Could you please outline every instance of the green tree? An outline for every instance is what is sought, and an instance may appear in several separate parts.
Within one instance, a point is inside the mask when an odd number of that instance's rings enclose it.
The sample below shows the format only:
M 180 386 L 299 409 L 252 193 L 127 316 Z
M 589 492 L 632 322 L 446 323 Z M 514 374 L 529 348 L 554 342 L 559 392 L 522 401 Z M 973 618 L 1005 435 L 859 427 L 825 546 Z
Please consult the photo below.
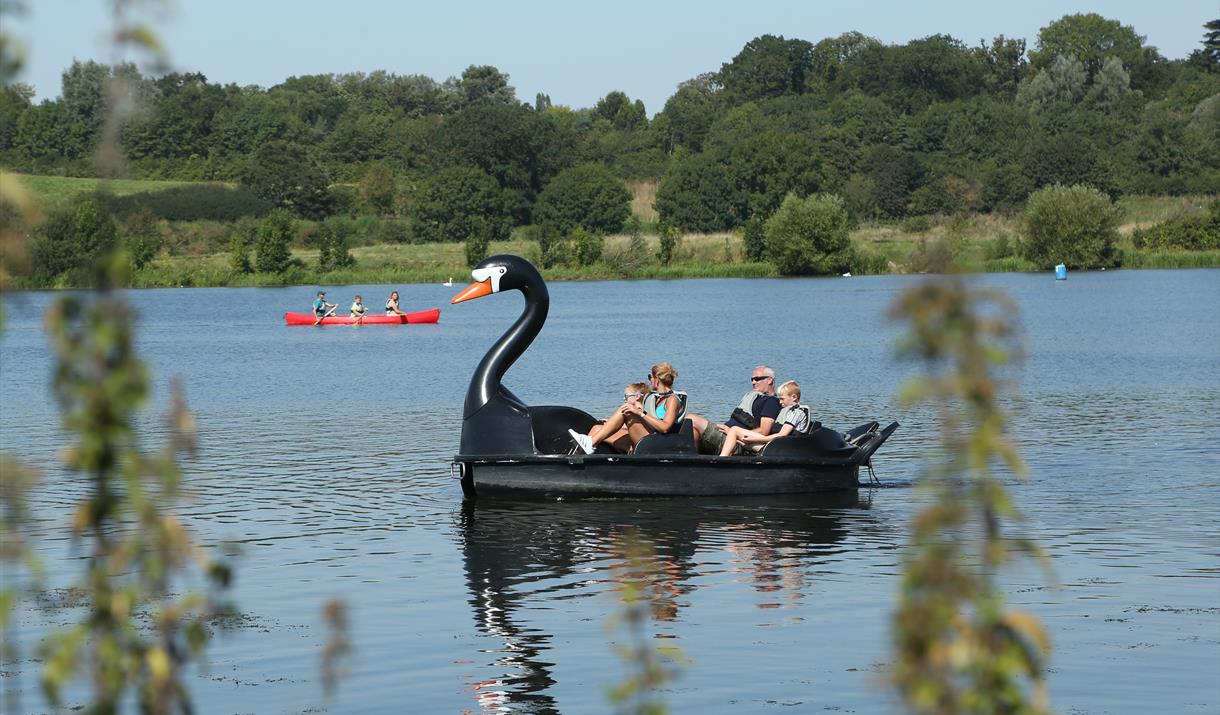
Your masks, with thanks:
M 771 218 L 767 220 L 765 228 L 767 257 L 782 275 L 836 274 L 848 271 L 855 257 L 849 236 L 850 218 L 843 200 L 836 195 L 819 195 L 805 198 L 789 195 Z
M 516 105 L 515 89 L 508 84 L 509 76 L 503 73 L 493 66 L 487 65 L 478 66 L 472 65 L 464 70 L 457 86 L 463 106 L 468 106 L 484 104 Z
M 218 85 L 208 83 L 207 78 L 201 73 L 170 73 L 154 81 L 151 90 L 155 98 L 149 117 L 127 126 L 123 132 L 123 146 L 128 157 L 135 159 L 146 157 L 173 158 L 188 158 L 192 156 L 207 156 L 216 142 L 213 133 L 217 115 L 228 101 L 224 89 Z
M 534 209 L 533 217 L 536 223 L 552 224 L 561 232 L 565 233 L 577 226 L 596 232 L 614 233 L 619 231 L 630 214 L 631 195 L 621 181 L 616 178 L 603 165 L 587 164 L 562 171 L 548 183 L 540 195 Z
M 259 221 L 252 217 L 243 217 L 236 221 L 231 232 L 228 244 L 230 255 L 230 265 L 236 271 L 243 274 L 252 272 L 253 268 L 250 258 L 251 251 L 256 245 L 259 229 Z
M 517 219 L 527 219 L 525 209 L 545 184 L 560 170 L 572 164 L 575 154 L 575 132 L 565 129 L 524 107 L 517 105 L 489 105 L 482 104 L 468 107 L 447 120 L 441 130 L 440 142 L 446 163 L 459 166 L 475 166 L 492 176 L 501 186 L 517 193 L 520 198 Z
M 1035 50 L 1029 53 L 1032 64 L 1040 70 L 1050 66 L 1058 56 L 1072 56 L 1081 62 L 1090 81 L 1101 70 L 1107 57 L 1116 56 L 1131 73 L 1137 88 L 1142 88 L 1153 79 L 1154 66 L 1160 59 L 1153 49 L 1143 46 L 1145 37 L 1136 33 L 1133 28 L 1095 13 L 1081 13 L 1064 16 L 1042 28 L 1039 32 Z
M 717 82 L 715 74 L 706 73 L 695 78 L 681 83 L 675 93 L 667 101 L 660 115 L 666 120 L 665 149 L 671 153 L 680 146 L 695 152 L 701 151 L 705 140 L 718 113 Z
M 393 215 L 397 196 L 397 184 L 393 174 L 383 163 L 377 163 L 370 166 L 365 172 L 360 181 L 359 188 L 359 194 L 362 203 L 378 215 Z
M 53 212 L 35 234 L 32 246 L 31 266 L 36 276 L 45 280 L 52 280 L 66 273 L 70 273 L 68 284 L 79 286 L 92 284 L 91 269 L 116 247 L 118 230 L 115 221 L 103 204 L 93 197 L 89 197 L 72 206 Z
M 1117 266 L 1119 255 L 1115 249 L 1119 212 L 1108 196 L 1092 187 L 1079 185 L 1071 186 L 1055 185 L 1038 190 L 1031 195 L 1023 216 L 1025 239 L 1021 244 L 1024 257 L 1042 269 L 1049 269 L 1061 262 L 1071 268 L 1087 269 Z
M 722 65 L 719 74 L 719 79 L 732 103 L 736 104 L 788 94 L 799 94 L 805 91 L 807 77 L 812 69 L 812 57 L 813 45 L 806 41 L 797 39 L 787 40 L 782 36 L 766 34 L 750 40 L 731 61 Z
M 304 146 L 276 140 L 262 146 L 244 168 L 241 175 L 241 182 L 259 197 L 304 218 L 321 219 L 330 213 L 329 179 L 325 171 Z
M 1220 18 L 1208 21 L 1204 26 L 1207 31 L 1202 42 L 1204 55 L 1213 70 L 1220 69 Z
M 1104 162 L 1096 146 L 1085 137 L 1065 135 L 1039 136 L 1030 143 L 1022 160 L 1022 172 L 1035 189 L 1058 184 L 1067 185 L 1084 184 L 1101 190 L 1115 199 L 1120 193 L 1108 164 Z
M 642 101 L 638 100 L 632 102 L 626 94 L 620 91 L 612 91 L 598 101 L 594 108 L 595 112 L 607 120 L 615 129 L 624 130 L 638 130 L 647 127 L 647 114 Z
M 424 181 L 417 193 L 413 222 L 416 238 L 423 242 L 459 242 L 468 241 L 483 242 L 485 254 L 487 241 L 506 239 L 511 231 L 514 202 L 512 193 L 504 190 L 488 173 L 473 167 L 454 167 L 441 171 Z
M 1010 100 L 1014 97 L 1021 82 L 1028 72 L 1028 63 L 1026 57 L 1026 41 L 1021 38 L 1009 38 L 1001 35 L 994 38 L 990 47 L 984 47 L 985 82 L 988 93 L 994 98 L 1002 100 Z
M 314 237 L 319 249 L 319 270 L 324 272 L 351 267 L 355 264 L 355 259 L 350 254 L 348 246 L 349 235 L 352 229 L 348 221 L 329 219 L 318 226 Z
M 757 216 L 745 222 L 743 229 L 743 242 L 746 256 L 749 261 L 758 263 L 766 259 L 766 222 Z
M 290 213 L 282 209 L 277 209 L 269 214 L 259 225 L 255 246 L 257 271 L 267 273 L 282 273 L 291 265 L 290 244 L 295 234 L 295 223 Z
M 1075 104 L 1085 97 L 1088 76 L 1084 64 L 1076 59 L 1074 55 L 1057 56 L 1047 68 L 1031 77 L 1019 87 L 1016 96 L 1016 103 L 1036 113 L 1046 107 L 1056 103 Z

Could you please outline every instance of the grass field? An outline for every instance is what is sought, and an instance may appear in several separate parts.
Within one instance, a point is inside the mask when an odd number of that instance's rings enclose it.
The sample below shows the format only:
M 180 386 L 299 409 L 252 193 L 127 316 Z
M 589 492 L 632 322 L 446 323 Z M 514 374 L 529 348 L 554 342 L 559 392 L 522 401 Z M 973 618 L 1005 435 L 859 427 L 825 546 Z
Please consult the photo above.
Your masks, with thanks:
M 64 177 L 17 174 L 18 180 L 39 206 L 52 207 L 68 201 L 79 194 L 92 192 L 104 187 L 108 191 L 117 196 L 161 190 L 193 183 L 182 181 L 169 181 L 118 179 L 108 180 L 73 177 Z

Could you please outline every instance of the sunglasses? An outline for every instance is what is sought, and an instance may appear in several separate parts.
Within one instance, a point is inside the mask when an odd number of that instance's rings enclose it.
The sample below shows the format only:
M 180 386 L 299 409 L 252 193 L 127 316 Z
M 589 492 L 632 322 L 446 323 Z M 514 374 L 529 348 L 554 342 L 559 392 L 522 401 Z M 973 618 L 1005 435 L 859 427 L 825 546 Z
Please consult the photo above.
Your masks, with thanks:
M 763 380 L 769 379 L 769 376 L 754 376 L 750 378 L 752 382 L 755 382 Z
M 628 392 L 624 394 L 624 400 L 628 400 L 634 397 L 643 397 L 643 394 L 638 392 Z

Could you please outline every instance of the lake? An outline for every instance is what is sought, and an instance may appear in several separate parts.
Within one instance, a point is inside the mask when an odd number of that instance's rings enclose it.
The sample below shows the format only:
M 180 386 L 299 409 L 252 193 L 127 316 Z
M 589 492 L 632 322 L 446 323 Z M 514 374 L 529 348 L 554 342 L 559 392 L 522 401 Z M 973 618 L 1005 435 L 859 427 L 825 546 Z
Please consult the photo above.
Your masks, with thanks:
M 623 610 L 613 581 L 622 537 L 631 526 L 654 544 L 661 567 L 651 632 L 691 661 L 662 694 L 672 713 L 899 711 L 885 680 L 892 613 L 910 518 L 923 497 L 913 488 L 938 436 L 929 410 L 898 407 L 896 393 L 917 367 L 893 357 L 901 328 L 886 321 L 886 308 L 916 277 L 551 283 L 551 315 L 539 338 L 507 375 L 504 383 L 529 404 L 570 404 L 602 417 L 618 404 L 624 383 L 642 381 L 653 362 L 670 361 L 695 411 L 724 420 L 748 385 L 750 369 L 762 362 L 799 381 L 817 419 L 842 430 L 871 419 L 903 425 L 873 459 L 880 485 L 839 500 L 689 500 L 464 504 L 450 461 L 457 450 L 462 401 L 475 364 L 522 308 L 518 292 L 449 307 L 462 284 L 400 286 L 404 310 L 442 307 L 439 325 L 285 328 L 284 310 L 307 311 L 314 289 L 163 289 L 127 293 L 138 314 L 138 349 L 151 368 L 155 399 L 140 423 L 145 446 L 159 445 L 170 380 L 180 377 L 200 430 L 200 452 L 188 463 L 185 520 L 205 546 L 240 549 L 233 598 L 243 616 L 237 628 L 220 633 L 190 686 L 200 712 L 602 713 L 612 709 L 606 691 L 625 677 L 610 621 Z M 1009 488 L 1027 520 L 1018 529 L 1046 548 L 1054 578 L 1028 563 L 1005 574 L 1009 604 L 1043 618 L 1055 643 L 1049 682 L 1052 705 L 1062 713 L 1217 712 L 1220 708 L 1220 271 L 1214 270 L 1076 272 L 1060 283 L 1048 273 L 988 275 L 973 280 L 1006 291 L 1018 303 L 1027 359 L 1007 375 L 1014 387 L 1004 403 L 1031 476 Z M 35 501 L 35 538 L 53 588 L 67 586 L 82 564 L 66 533 L 69 507 L 84 492 L 79 480 L 55 466 L 63 435 L 49 386 L 52 360 L 41 317 L 53 293 L 7 295 L 7 326 L 0 340 L 0 447 L 48 470 Z M 22 711 L 45 712 L 31 655 L 39 631 L 79 616 L 71 608 L 23 610 L 15 632 L 23 660 L 5 665 L 0 685 L 20 691 Z M 334 700 L 324 701 L 319 675 L 324 603 L 336 597 L 348 604 L 353 652 Z M 328 287 L 329 299 L 345 307 L 356 293 L 379 308 L 392 286 Z

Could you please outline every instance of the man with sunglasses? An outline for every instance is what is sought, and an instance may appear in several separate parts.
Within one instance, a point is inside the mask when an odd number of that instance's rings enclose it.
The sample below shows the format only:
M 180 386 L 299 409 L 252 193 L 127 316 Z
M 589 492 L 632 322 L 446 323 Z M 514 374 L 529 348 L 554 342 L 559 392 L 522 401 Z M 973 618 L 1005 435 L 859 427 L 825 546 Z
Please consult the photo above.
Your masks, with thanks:
M 713 424 L 701 415 L 691 415 L 692 425 L 698 436 L 696 442 L 700 453 L 709 454 L 720 454 L 728 428 L 736 426 L 755 431 L 762 434 L 769 434 L 780 411 L 780 403 L 775 394 L 775 381 L 774 370 L 764 365 L 753 368 L 751 379 L 751 390 L 744 395 L 730 417 L 725 424 Z

